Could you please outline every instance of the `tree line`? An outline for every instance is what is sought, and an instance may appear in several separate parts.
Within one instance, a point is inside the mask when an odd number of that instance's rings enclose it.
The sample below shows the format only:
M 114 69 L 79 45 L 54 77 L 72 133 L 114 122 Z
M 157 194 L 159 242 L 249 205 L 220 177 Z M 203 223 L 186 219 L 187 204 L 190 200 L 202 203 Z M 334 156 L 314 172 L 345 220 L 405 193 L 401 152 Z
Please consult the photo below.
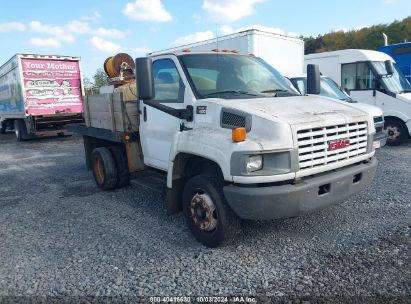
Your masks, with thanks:
M 318 53 L 322 52 L 353 48 L 356 49 L 366 49 L 375 50 L 379 47 L 384 45 L 383 34 L 384 33 L 388 36 L 389 44 L 400 43 L 406 41 L 411 41 L 411 16 L 410 16 L 400 21 L 396 21 L 388 24 L 380 24 L 356 30 L 344 31 L 336 31 L 314 37 L 299 37 L 305 41 L 305 54 Z

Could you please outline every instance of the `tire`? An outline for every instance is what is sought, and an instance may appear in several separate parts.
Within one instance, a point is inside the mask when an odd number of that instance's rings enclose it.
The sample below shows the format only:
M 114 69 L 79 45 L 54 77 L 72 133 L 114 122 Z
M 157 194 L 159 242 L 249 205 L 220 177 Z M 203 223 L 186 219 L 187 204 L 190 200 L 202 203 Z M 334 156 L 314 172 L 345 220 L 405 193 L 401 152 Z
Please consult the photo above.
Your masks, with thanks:
M 387 138 L 387 145 L 393 146 L 397 146 L 403 143 L 408 137 L 408 131 L 405 125 L 401 120 L 397 119 L 387 118 L 385 121 L 385 129 L 387 133 L 388 137 Z
M 15 134 L 17 141 L 21 142 L 22 141 L 27 140 L 29 136 L 28 136 L 26 124 L 25 124 L 24 120 L 20 119 L 16 119 L 15 121 L 14 119 L 14 126 Z
M 115 188 L 117 184 L 117 169 L 116 164 L 114 158 L 108 148 L 104 147 L 100 147 L 93 150 L 92 155 L 92 163 L 93 175 L 97 185 L 103 190 L 111 190 Z
M 196 239 L 205 246 L 213 248 L 226 245 L 233 243 L 240 231 L 241 227 L 239 218 L 234 213 L 227 204 L 223 192 L 223 180 L 213 175 L 197 175 L 188 180 L 184 188 L 183 195 L 183 212 L 187 223 L 191 231 Z
M 123 146 L 111 146 L 107 148 L 110 150 L 110 151 L 115 161 L 117 169 L 117 181 L 116 188 L 121 188 L 126 186 L 129 185 L 130 181 L 130 174 L 128 168 L 128 163 L 127 156 L 125 150 Z
M 6 132 L 7 126 L 7 121 L 2 121 L 0 127 L 0 133 L 3 134 Z

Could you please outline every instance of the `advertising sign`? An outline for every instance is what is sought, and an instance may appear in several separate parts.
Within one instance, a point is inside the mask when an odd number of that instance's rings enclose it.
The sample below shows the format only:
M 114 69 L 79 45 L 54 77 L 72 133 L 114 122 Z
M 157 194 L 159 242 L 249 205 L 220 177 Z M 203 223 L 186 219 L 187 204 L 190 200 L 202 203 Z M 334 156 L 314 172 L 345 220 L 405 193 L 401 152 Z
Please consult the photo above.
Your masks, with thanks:
M 42 60 L 36 59 L 22 59 L 22 70 L 26 101 L 26 115 L 39 115 L 62 114 L 79 113 L 83 112 L 83 107 L 81 85 L 81 78 L 79 62 L 77 61 Z

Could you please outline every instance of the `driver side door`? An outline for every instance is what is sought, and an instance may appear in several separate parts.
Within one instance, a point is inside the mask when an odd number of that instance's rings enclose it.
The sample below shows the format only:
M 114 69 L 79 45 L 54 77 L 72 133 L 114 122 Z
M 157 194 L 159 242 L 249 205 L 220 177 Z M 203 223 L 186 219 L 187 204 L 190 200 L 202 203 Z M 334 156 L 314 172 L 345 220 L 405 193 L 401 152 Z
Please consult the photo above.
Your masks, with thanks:
M 180 124 L 182 120 L 150 106 L 143 101 L 141 105 L 140 124 L 140 132 L 144 161 L 146 165 L 162 170 L 166 171 L 168 167 L 170 151 L 175 134 L 180 131 Z M 185 87 L 175 63 L 172 58 L 163 57 L 154 61 L 153 64 L 154 88 L 155 96 L 151 101 L 160 103 L 176 109 L 184 109 L 184 95 Z

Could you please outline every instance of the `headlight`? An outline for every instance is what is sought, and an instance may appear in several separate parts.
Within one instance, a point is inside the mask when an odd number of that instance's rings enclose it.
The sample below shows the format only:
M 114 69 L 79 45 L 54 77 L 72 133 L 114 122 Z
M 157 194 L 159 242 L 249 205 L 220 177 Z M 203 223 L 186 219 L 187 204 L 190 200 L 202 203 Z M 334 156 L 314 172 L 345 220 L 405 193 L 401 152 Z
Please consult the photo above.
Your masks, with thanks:
M 250 173 L 256 171 L 261 170 L 263 166 L 263 159 L 262 155 L 249 155 L 246 164 L 246 169 L 248 173 Z

